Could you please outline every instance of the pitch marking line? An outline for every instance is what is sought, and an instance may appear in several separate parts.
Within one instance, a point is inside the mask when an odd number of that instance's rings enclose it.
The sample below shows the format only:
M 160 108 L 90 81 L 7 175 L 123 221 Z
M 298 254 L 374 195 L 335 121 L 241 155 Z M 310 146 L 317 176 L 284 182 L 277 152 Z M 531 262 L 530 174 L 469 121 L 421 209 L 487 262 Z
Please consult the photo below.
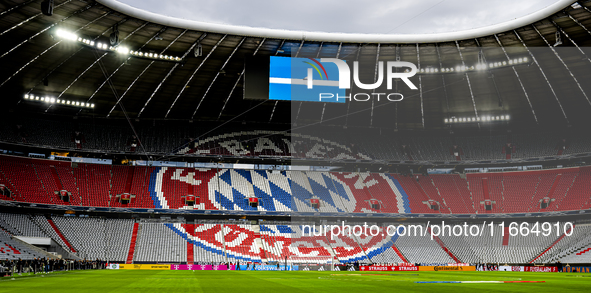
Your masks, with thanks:
M 473 284 L 480 283 L 544 283 L 547 281 L 417 281 L 414 283 L 469 283 Z

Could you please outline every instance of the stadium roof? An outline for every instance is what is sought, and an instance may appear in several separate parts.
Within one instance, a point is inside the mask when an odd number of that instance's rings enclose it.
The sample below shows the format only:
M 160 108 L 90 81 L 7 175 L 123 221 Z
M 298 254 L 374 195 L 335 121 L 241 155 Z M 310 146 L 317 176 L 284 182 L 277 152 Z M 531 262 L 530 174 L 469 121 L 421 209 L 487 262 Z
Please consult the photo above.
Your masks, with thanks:
M 265 123 L 288 123 L 299 113 L 306 113 L 303 123 L 322 121 L 328 124 L 353 126 L 398 127 L 402 129 L 433 129 L 446 127 L 445 119 L 509 115 L 512 124 L 521 126 L 588 123 L 591 109 L 590 59 L 591 33 L 591 2 L 560 1 L 535 13 L 509 22 L 478 29 L 434 35 L 386 35 L 301 32 L 210 24 L 172 18 L 146 12 L 112 0 L 56 0 L 53 16 L 42 15 L 39 0 L 14 0 L 11 5 L 0 3 L 0 89 L 4 94 L 0 106 L 18 113 L 29 113 L 149 119 L 173 119 L 225 121 L 233 119 Z M 285 56 L 328 57 L 372 62 L 398 59 L 415 63 L 425 71 L 412 79 L 422 89 L 417 93 L 403 88 L 397 89 L 407 97 L 401 103 L 356 103 L 344 104 L 264 102 L 243 99 L 243 74 L 245 57 L 254 56 Z M 134 52 L 148 53 L 148 57 L 112 52 L 108 49 L 109 37 L 114 27 L 118 29 L 122 47 Z M 25 99 L 25 95 L 54 98 L 54 103 Z M 57 104 L 57 100 L 84 103 L 83 106 Z M 489 65 L 486 70 L 470 69 L 484 62 Z M 468 69 L 441 74 L 440 70 L 463 68 Z M 203 53 L 196 57 L 193 52 L 200 47 Z M 171 58 L 180 57 L 182 62 Z
M 302 31 L 273 29 L 210 23 L 196 21 L 177 18 L 154 13 L 131 6 L 116 0 L 98 0 L 96 1 L 115 10 L 137 18 L 166 26 L 224 34 L 268 38 L 295 40 L 330 42 L 363 43 L 435 43 L 476 38 L 515 29 L 532 23 L 555 14 L 571 4 L 573 0 L 560 0 L 542 9 L 528 15 L 505 22 L 485 27 L 455 32 L 427 34 L 364 34 Z

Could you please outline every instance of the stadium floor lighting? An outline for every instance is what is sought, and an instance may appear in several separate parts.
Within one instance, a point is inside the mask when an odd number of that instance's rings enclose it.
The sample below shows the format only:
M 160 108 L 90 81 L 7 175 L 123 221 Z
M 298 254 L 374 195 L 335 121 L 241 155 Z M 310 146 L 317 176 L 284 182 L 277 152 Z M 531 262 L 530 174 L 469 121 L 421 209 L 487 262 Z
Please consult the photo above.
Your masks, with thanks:
M 163 61 L 172 62 L 179 62 L 183 61 L 183 58 L 177 56 L 173 56 L 154 53 L 145 53 L 140 51 L 136 51 L 132 50 L 127 47 L 121 45 L 115 46 L 108 46 L 107 44 L 100 42 L 96 42 L 90 39 L 79 36 L 74 33 L 61 29 L 57 29 L 55 33 L 57 37 L 65 40 L 72 41 L 76 42 L 84 46 L 93 48 L 104 51 L 108 51 L 115 52 L 122 55 L 131 55 L 132 57 L 146 59 Z
M 93 103 L 74 101 L 62 99 L 56 99 L 52 97 L 44 96 L 38 96 L 29 94 L 25 94 L 24 99 L 28 101 L 35 101 L 44 102 L 48 104 L 58 104 L 83 108 L 95 108 L 95 104 Z

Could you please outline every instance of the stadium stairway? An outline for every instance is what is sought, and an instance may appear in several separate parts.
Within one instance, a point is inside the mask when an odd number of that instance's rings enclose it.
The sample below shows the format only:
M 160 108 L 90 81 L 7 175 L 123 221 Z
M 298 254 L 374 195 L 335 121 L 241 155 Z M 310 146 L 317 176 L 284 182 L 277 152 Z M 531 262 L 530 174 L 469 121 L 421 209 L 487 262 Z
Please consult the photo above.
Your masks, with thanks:
M 507 227 L 504 227 L 503 241 L 502 244 L 503 246 L 507 246 L 509 245 L 509 241 L 510 229 L 507 225 Z
M 412 181 L 416 188 L 420 194 L 421 197 L 426 201 L 433 200 L 429 196 L 425 191 L 418 181 L 414 179 Z M 436 212 L 440 213 L 440 209 Z M 441 204 L 443 203 L 440 203 L 440 207 L 441 209 Z M 424 201 L 423 202 L 424 204 Z
M 482 186 L 484 198 L 486 200 L 490 200 L 490 196 L 488 186 L 488 178 L 482 178 Z M 486 210 L 486 213 L 492 213 L 492 210 Z
M 187 241 L 187 264 L 191 265 L 194 264 L 194 245 L 191 241 Z M 187 231 L 192 231 L 188 234 L 191 235 L 194 233 L 195 229 L 194 224 L 186 224 L 185 229 Z M 192 184 L 188 184 L 191 188 L 192 190 Z
M 126 264 L 132 264 L 134 256 L 136 243 L 137 242 L 139 227 L 139 223 L 135 222 L 133 228 L 132 236 L 128 252 L 127 261 L 126 259 Z
M 427 229 L 427 230 L 432 236 L 433 238 L 441 247 L 456 263 L 461 263 L 461 262 L 446 246 L 441 239 L 437 236 L 432 235 L 432 232 L 429 226 Z
M 551 199 L 552 199 L 556 198 L 554 196 L 555 191 L 557 188 L 561 178 L 562 178 L 562 174 L 557 174 L 554 180 L 553 184 L 548 193 L 547 197 Z
M 254 242 L 258 248 L 260 256 L 262 262 L 266 262 L 267 258 L 263 245 L 260 232 L 260 225 L 258 224 L 251 226 L 255 237 Z
M 547 248 L 541 253 L 528 263 L 533 263 L 547 252 L 559 242 L 568 234 L 570 233 L 573 228 L 574 230 L 575 225 L 573 225 L 571 229 L 570 227 L 569 230 L 564 233 L 555 241 Z
M 51 173 L 57 187 L 58 187 L 58 191 L 64 190 L 63 186 L 60 179 L 56 169 L 55 166 L 50 166 Z
M 364 255 L 366 260 L 371 261 L 371 257 L 368 255 L 367 251 L 361 244 L 361 242 L 359 238 L 355 236 L 352 239 L 360 250 L 364 253 L 362 254 Z M 327 240 L 329 240 L 329 238 L 327 235 Z
M 197 184 L 194 182 L 198 180 L 193 177 L 193 180 L 189 181 L 187 185 L 187 195 L 195 195 L 194 191 L 193 184 Z M 194 172 L 196 171 L 193 169 L 187 169 Z
M 591 248 L 587 248 L 587 249 L 581 251 L 575 254 L 577 255 L 581 255 L 590 251 L 591 251 Z
M 128 170 L 127 182 L 126 183 L 124 192 L 128 194 L 131 194 L 131 189 L 134 175 L 135 171 L 136 168 L 132 167 L 131 166 Z
M 51 218 L 47 217 L 47 220 L 50 225 L 55 231 L 57 234 L 70 250 L 70 251 L 75 253 L 77 252 L 70 243 L 59 229 L 55 224 Z
M 490 200 L 490 197 L 488 187 L 488 178 L 482 178 L 482 184 L 484 199 L 486 200 Z
M 54 257 L 56 256 L 38 247 L 23 241 L 20 239 L 16 237 L 15 236 L 12 240 L 20 244 L 22 248 L 26 248 L 29 251 L 34 252 L 49 259 Z
M 400 258 L 402 260 L 406 263 L 408 263 L 408 261 L 396 246 L 397 245 L 392 245 L 392 248 Z

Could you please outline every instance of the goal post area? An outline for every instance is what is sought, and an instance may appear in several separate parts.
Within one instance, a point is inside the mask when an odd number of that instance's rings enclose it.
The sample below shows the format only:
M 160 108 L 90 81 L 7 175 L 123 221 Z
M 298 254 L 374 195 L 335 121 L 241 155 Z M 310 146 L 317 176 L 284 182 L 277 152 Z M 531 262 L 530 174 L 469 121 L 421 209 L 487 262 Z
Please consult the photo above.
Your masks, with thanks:
M 284 262 L 289 266 L 298 266 L 300 271 L 312 270 L 317 271 L 329 270 L 334 271 L 336 265 L 340 264 L 340 262 L 335 256 L 331 255 L 304 256 L 292 255 L 285 258 Z M 341 269 L 336 268 L 337 271 Z
M 335 256 L 331 255 L 306 256 L 291 255 L 286 258 L 288 263 L 292 263 L 303 264 L 307 263 L 324 264 L 339 263 L 338 259 Z

